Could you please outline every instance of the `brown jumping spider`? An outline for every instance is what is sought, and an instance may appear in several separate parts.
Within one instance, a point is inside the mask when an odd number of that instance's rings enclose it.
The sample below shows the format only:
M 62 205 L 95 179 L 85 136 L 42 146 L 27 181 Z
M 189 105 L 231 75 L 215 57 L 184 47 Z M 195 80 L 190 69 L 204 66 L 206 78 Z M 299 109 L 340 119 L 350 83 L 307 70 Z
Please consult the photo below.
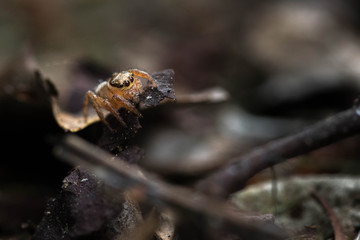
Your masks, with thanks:
M 136 69 L 130 69 L 130 70 L 119 72 L 121 73 L 114 73 L 110 79 L 101 83 L 96 87 L 95 92 L 89 90 L 85 96 L 83 112 L 86 123 L 87 119 L 87 114 L 89 101 L 89 97 L 91 99 L 93 108 L 94 108 L 102 122 L 104 122 L 109 129 L 112 130 L 109 124 L 105 119 L 104 115 L 101 109 L 104 109 L 108 111 L 124 126 L 127 126 L 123 120 L 119 115 L 117 109 L 124 108 L 134 113 L 138 116 L 141 116 L 140 112 L 136 109 L 135 104 L 139 103 L 139 95 L 144 91 L 143 86 L 139 78 L 143 78 L 148 80 L 154 87 L 158 87 L 157 86 L 151 76 L 147 73 L 143 71 Z

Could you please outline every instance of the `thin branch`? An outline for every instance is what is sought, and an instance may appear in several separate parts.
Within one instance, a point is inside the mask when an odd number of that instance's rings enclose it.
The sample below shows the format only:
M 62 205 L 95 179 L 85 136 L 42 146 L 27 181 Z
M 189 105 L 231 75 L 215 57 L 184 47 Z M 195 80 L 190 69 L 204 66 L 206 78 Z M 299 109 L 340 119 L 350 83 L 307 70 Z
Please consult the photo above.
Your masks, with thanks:
M 136 166 L 130 165 L 122 161 L 114 161 L 114 157 L 93 145 L 75 136 L 68 135 L 61 144 L 56 147 L 55 151 L 58 156 L 74 165 L 85 165 L 94 171 L 97 176 L 103 179 L 108 183 L 118 187 L 127 188 L 135 187 L 142 190 L 146 196 L 146 201 L 151 203 L 158 204 L 160 200 L 164 204 L 187 214 L 191 213 L 193 217 L 201 219 L 215 219 L 228 229 L 242 236 L 252 236 L 252 239 L 284 239 L 285 233 L 275 225 L 269 222 L 256 220 L 250 216 L 245 216 L 236 211 L 225 201 L 217 200 L 200 193 L 187 188 L 171 185 L 161 181 L 153 177 Z
M 273 141 L 246 154 L 231 159 L 229 164 L 211 174 L 197 183 L 197 189 L 210 195 L 221 197 L 226 197 L 235 192 L 242 189 L 250 178 L 261 171 L 276 164 L 283 162 L 287 159 L 303 154 L 357 134 L 360 132 L 360 117 L 357 112 L 359 110 L 352 108 L 328 118 L 296 134 Z
M 346 237 L 344 233 L 340 222 L 338 218 L 335 213 L 331 207 L 321 196 L 314 192 L 311 195 L 323 208 L 329 217 L 333 228 L 335 237 L 334 240 L 346 240 Z
M 215 88 L 210 88 L 202 91 L 190 94 L 178 94 L 176 98 L 176 103 L 179 104 L 188 104 L 209 103 L 216 103 L 225 101 L 229 99 L 229 93 L 224 89 L 220 87 L 213 87 Z

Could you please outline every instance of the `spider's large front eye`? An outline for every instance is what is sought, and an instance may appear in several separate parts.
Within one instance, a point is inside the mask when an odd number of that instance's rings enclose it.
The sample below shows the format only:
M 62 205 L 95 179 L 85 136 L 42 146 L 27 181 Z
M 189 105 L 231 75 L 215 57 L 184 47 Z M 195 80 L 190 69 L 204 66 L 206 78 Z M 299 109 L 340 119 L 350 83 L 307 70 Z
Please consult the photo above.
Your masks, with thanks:
M 123 84 L 120 84 L 119 81 L 115 80 L 111 80 L 110 83 L 110 85 L 114 87 L 121 88 L 123 87 Z
M 130 81 L 126 80 L 124 83 L 124 84 L 127 88 L 130 84 Z

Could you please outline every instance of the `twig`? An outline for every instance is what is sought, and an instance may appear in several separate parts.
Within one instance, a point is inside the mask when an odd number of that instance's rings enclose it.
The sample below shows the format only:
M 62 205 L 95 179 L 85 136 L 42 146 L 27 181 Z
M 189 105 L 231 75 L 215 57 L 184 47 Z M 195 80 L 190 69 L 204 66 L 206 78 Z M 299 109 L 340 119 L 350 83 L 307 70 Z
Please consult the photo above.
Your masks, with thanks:
M 345 234 L 343 232 L 340 221 L 331 207 L 323 198 L 316 193 L 312 191 L 311 195 L 323 208 L 329 217 L 333 228 L 334 230 L 335 240 L 346 240 Z
M 228 100 L 230 96 L 228 92 L 224 89 L 220 87 L 213 87 L 215 88 L 210 88 L 203 91 L 190 94 L 186 94 L 180 95 L 178 93 L 176 100 L 177 104 L 187 104 L 208 103 L 213 103 L 222 102 Z
M 242 216 L 234 211 L 226 201 L 217 200 L 187 188 L 170 185 L 155 178 L 146 173 L 135 166 L 127 164 L 122 161 L 118 161 L 110 160 L 114 157 L 93 145 L 75 136 L 68 135 L 61 144 L 56 147 L 55 151 L 58 156 L 74 165 L 84 164 L 94 170 L 95 174 L 103 179 L 107 182 L 119 187 L 128 188 L 136 186 L 138 189 L 142 189 L 147 197 L 147 201 L 154 203 L 159 203 L 159 200 L 169 206 L 186 213 L 191 213 L 195 217 L 216 220 L 228 229 L 244 237 L 247 236 L 253 239 L 284 239 L 285 235 L 276 225 L 263 221 L 256 221 L 248 216 Z
M 288 159 L 308 152 L 357 134 L 360 132 L 360 118 L 357 113 L 358 109 L 349 109 L 326 119 L 298 133 L 290 136 L 275 140 L 244 155 L 231 159 L 229 164 L 211 174 L 196 185 L 198 189 L 208 194 L 220 197 L 226 197 L 232 193 L 241 189 L 246 185 L 247 180 L 259 172 L 269 167 L 282 162 Z

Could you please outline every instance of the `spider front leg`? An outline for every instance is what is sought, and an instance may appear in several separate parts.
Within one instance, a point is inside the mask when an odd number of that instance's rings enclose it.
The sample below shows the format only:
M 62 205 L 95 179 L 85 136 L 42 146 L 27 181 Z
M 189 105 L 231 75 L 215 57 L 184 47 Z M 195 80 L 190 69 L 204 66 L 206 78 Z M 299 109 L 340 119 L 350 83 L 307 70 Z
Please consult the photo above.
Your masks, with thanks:
M 84 108 L 83 110 L 84 114 L 85 122 L 87 121 L 87 110 L 88 106 L 89 98 L 91 99 L 93 108 L 94 108 L 102 122 L 112 131 L 113 130 L 110 126 L 108 122 L 107 122 L 101 109 L 102 108 L 111 112 L 114 117 L 124 126 L 126 126 L 126 124 L 119 115 L 117 111 L 110 103 L 107 99 L 102 98 L 98 96 L 93 92 L 92 91 L 88 91 L 85 96 L 84 104 Z
M 147 73 L 143 71 L 136 69 L 129 69 L 131 70 L 126 70 L 131 73 L 132 73 L 136 76 L 147 79 L 147 80 L 151 82 L 154 87 L 158 87 L 157 86 L 152 77 Z
M 94 99 L 94 96 L 92 95 L 95 95 L 92 91 L 88 91 L 85 95 L 84 102 L 83 113 L 84 117 L 84 121 L 85 123 L 87 122 L 88 108 L 89 102 L 89 98 Z M 93 105 L 94 109 L 98 112 L 98 109 L 99 111 L 101 110 L 96 108 L 98 108 L 98 106 L 95 107 L 93 103 Z M 94 100 L 93 101 L 94 103 Z
M 134 113 L 139 117 L 142 117 L 141 113 L 133 106 L 133 104 L 126 99 L 119 95 L 113 95 L 113 99 L 114 101 L 115 99 L 118 110 L 120 108 L 124 108 Z

